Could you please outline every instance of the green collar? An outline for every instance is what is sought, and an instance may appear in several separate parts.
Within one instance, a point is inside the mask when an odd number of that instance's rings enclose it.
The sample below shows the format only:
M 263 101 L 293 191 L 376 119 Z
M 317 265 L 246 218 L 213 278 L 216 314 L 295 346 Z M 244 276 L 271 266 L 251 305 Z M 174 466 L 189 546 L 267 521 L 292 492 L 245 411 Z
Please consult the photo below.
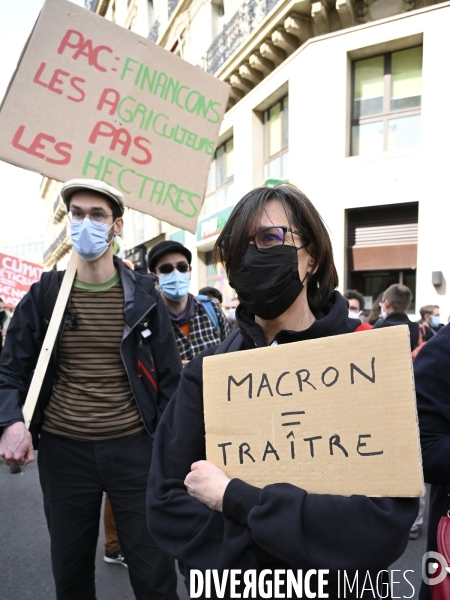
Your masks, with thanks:
M 108 281 L 101 283 L 91 283 L 85 282 L 81 280 L 76 277 L 74 281 L 73 287 L 84 291 L 93 292 L 101 292 L 106 291 L 110 289 L 116 285 L 120 280 L 118 272 L 116 271 L 115 275 Z

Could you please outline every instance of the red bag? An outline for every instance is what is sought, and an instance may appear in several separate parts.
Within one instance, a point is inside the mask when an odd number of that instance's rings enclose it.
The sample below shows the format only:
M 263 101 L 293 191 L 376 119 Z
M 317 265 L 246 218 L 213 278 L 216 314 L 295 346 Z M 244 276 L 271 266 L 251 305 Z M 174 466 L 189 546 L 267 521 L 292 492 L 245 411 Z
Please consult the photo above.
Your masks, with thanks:
M 437 546 L 438 553 L 442 555 L 449 566 L 450 564 L 450 516 L 445 516 L 440 519 L 437 534 Z M 432 600 L 450 600 L 450 573 L 443 581 L 435 585 L 430 585 L 430 593 Z M 431 578 L 437 577 L 441 573 L 443 568 L 439 561 L 438 564 L 438 568 L 435 574 Z

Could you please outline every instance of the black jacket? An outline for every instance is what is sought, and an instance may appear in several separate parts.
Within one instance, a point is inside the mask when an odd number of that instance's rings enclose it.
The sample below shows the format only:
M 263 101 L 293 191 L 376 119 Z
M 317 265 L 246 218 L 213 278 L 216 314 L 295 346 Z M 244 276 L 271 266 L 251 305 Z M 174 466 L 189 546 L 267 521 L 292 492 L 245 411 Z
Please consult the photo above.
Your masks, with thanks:
M 415 379 L 422 450 L 422 457 L 425 481 L 431 484 L 429 512 L 427 551 L 437 551 L 436 535 L 440 518 L 446 515 L 450 507 L 450 499 L 447 494 L 447 487 L 450 483 L 450 324 L 439 331 L 421 350 L 414 362 Z M 430 600 L 429 587 L 423 584 L 420 593 L 420 600 Z
M 419 325 L 417 322 L 413 322 L 408 318 L 407 314 L 401 311 L 394 311 L 381 321 L 375 324 L 373 328 L 380 328 L 407 324 L 410 331 L 410 339 L 411 351 L 413 351 L 417 346 L 419 342 Z M 434 334 L 426 327 L 424 327 L 425 331 L 425 340 L 427 341 L 432 338 Z
M 177 387 L 181 370 L 181 363 L 168 314 L 163 301 L 155 288 L 153 276 L 136 273 L 126 267 L 121 260 L 115 258 L 114 262 L 119 274 L 124 293 L 125 326 L 120 350 L 123 362 L 144 424 L 149 434 L 153 434 L 164 409 Z M 0 358 L 0 428 L 17 421 L 23 421 L 22 410 L 46 331 L 45 324 L 39 310 L 41 281 L 31 285 L 30 290 L 22 299 L 15 311 L 9 327 L 5 346 Z M 61 324 L 30 428 L 36 446 L 37 436 L 42 426 L 44 410 L 49 400 L 58 362 L 58 349 L 65 325 L 65 317 Z M 145 338 L 140 333 L 148 328 L 152 334 Z
M 183 371 L 178 390 L 164 414 L 155 437 L 154 451 L 147 497 L 148 523 L 151 532 L 159 545 L 190 568 L 199 569 L 308 569 L 330 569 L 330 598 L 337 598 L 337 571 L 346 569 L 349 576 L 357 570 L 375 573 L 386 568 L 401 556 L 406 546 L 410 529 L 418 512 L 418 500 L 409 498 L 372 498 L 355 495 L 351 497 L 310 494 L 299 487 L 285 483 L 269 485 L 261 489 L 234 478 L 228 485 L 223 500 L 223 513 L 211 510 L 188 494 L 183 482 L 193 462 L 205 459 L 205 438 L 202 390 L 202 361 L 204 357 L 215 353 L 218 349 L 210 349 L 198 356 Z M 300 332 L 280 331 L 275 338 L 278 344 L 353 332 L 360 323 L 358 319 L 348 319 L 348 302 L 335 291 L 331 300 L 309 329 Z M 262 330 L 240 305 L 237 314 L 245 350 L 266 345 Z M 362 597 L 353 595 L 347 591 L 347 598 Z M 367 597 L 373 598 L 371 591 Z

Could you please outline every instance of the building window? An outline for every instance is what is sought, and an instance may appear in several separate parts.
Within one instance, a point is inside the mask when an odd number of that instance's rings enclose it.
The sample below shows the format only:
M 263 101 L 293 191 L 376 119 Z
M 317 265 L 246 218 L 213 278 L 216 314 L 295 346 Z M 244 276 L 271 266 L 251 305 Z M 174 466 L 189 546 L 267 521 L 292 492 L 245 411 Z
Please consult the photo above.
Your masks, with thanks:
M 288 179 L 288 97 L 285 97 L 270 108 L 264 112 L 264 179 Z
M 417 147 L 420 143 L 421 98 L 422 90 L 422 60 L 423 46 L 408 49 L 353 62 L 353 85 L 351 155 L 377 154 L 385 151 Z
M 233 138 L 218 147 L 217 149 L 209 171 L 205 200 L 202 212 L 203 215 L 212 214 L 232 205 L 234 202 L 233 188 L 234 180 L 234 145 Z
M 351 209 L 347 211 L 347 262 L 348 268 L 347 287 L 361 292 L 366 299 L 366 308 L 370 309 L 380 293 L 384 292 L 391 284 L 402 283 L 410 288 L 413 298 L 409 312 L 415 312 L 415 300 L 418 238 L 418 202 Z

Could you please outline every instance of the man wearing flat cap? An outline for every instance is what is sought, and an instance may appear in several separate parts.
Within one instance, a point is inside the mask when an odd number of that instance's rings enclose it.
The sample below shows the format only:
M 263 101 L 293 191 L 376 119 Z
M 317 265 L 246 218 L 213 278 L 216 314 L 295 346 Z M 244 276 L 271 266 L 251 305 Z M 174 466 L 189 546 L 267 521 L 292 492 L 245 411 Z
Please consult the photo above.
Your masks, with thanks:
M 164 409 L 177 387 L 181 365 L 170 321 L 153 276 L 134 272 L 113 256 L 112 242 L 123 226 L 124 199 L 119 191 L 100 181 L 77 178 L 64 184 L 60 193 L 69 213 L 72 243 L 76 254 L 76 276 L 29 431 L 24 426 L 22 409 L 62 279 L 62 272 L 53 271 L 43 274 L 40 282 L 34 284 L 15 310 L 0 363 L 0 454 L 9 466 L 24 466 L 34 459 L 33 445 L 39 440 L 39 473 L 51 543 L 51 555 L 57 600 L 95 600 L 95 556 L 103 491 L 109 496 L 135 596 L 139 600 L 176 600 L 176 577 L 173 560 L 159 549 L 148 532 L 145 511 L 145 496 L 152 451 L 152 436 Z
M 149 270 L 158 277 L 159 287 L 170 316 L 179 352 L 184 366 L 204 350 L 217 345 L 230 333 L 231 327 L 222 310 L 218 301 L 204 296 L 195 297 L 189 293 L 192 255 L 188 248 L 178 242 L 170 240 L 166 240 L 157 244 L 150 249 L 148 256 Z

